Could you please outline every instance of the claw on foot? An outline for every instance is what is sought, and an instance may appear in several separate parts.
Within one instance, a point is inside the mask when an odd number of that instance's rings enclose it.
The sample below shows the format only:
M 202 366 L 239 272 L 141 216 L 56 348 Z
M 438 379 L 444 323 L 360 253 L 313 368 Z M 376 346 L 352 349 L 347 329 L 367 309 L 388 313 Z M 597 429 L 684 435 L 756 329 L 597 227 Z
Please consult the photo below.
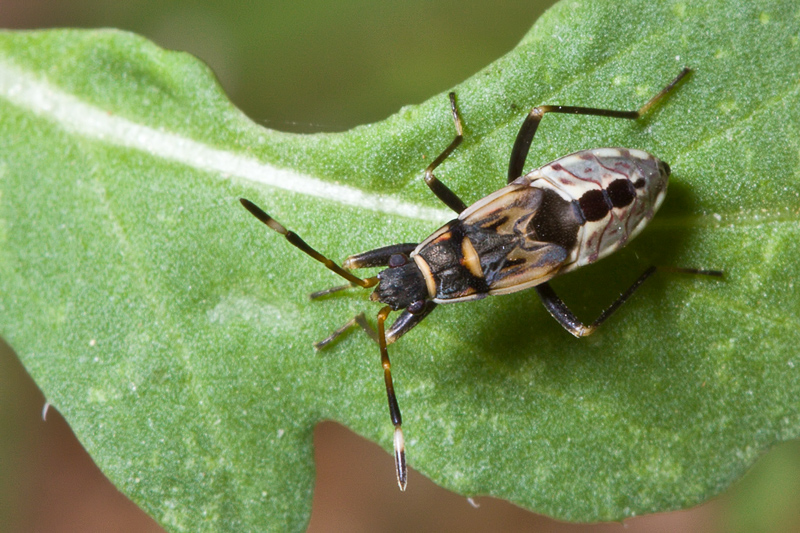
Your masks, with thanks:
M 394 435 L 394 447 L 395 459 L 396 473 L 398 485 L 401 491 L 405 491 L 407 483 L 407 467 L 406 463 L 404 439 L 401 427 L 396 425 Z

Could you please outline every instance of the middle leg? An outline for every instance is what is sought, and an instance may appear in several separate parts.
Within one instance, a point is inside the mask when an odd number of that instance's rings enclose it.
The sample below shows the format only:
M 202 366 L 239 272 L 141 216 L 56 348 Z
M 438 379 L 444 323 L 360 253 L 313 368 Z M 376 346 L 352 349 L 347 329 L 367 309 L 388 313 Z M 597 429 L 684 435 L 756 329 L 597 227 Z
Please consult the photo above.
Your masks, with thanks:
M 451 92 L 449 95 L 451 110 L 457 133 L 455 137 L 448 147 L 426 168 L 424 178 L 426 183 L 435 195 L 443 202 L 457 213 L 460 213 L 467 208 L 464 203 L 457 195 L 434 176 L 433 171 L 459 146 L 463 139 L 463 127 L 459 116 L 457 110 L 455 99 L 455 93 Z

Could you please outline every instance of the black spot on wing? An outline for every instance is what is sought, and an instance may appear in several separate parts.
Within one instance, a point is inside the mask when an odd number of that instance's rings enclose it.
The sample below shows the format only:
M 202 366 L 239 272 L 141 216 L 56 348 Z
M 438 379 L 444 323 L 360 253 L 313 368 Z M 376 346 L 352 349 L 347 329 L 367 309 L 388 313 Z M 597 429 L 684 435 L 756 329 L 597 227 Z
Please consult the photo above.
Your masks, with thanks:
M 578 201 L 582 212 L 587 221 L 595 221 L 603 219 L 608 213 L 612 206 L 606 194 L 602 190 L 594 189 L 584 193 Z
M 607 188 L 607 192 L 612 205 L 616 208 L 621 208 L 627 206 L 632 203 L 636 195 L 634 185 L 627 179 L 619 179 L 612 182 Z
M 531 220 L 528 227 L 528 231 L 533 234 L 531 240 L 554 243 L 568 250 L 575 246 L 580 228 L 585 221 L 580 211 L 574 203 L 564 199 L 554 191 L 547 189 L 543 191 L 541 204 L 535 215 Z

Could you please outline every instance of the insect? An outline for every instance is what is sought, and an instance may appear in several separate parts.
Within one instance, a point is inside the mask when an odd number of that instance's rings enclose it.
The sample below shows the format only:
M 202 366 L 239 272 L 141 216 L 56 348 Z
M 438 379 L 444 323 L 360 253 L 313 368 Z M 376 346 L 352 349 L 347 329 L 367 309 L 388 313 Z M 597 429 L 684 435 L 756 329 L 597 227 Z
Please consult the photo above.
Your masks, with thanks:
M 352 326 L 361 326 L 379 345 L 391 420 L 394 426 L 394 452 L 397 481 L 401 491 L 406 489 L 407 471 L 401 414 L 394 390 L 387 347 L 417 325 L 440 304 L 459 302 L 535 288 L 547 311 L 568 331 L 577 337 L 590 335 L 604 322 L 660 267 L 650 267 L 591 324 L 583 324 L 550 287 L 548 280 L 601 259 L 623 246 L 644 228 L 665 199 L 670 170 L 669 165 L 644 151 L 620 148 L 603 148 L 578 151 L 521 175 L 536 130 L 545 113 L 565 113 L 637 120 L 676 86 L 691 71 L 686 67 L 665 87 L 636 111 L 623 111 L 583 107 L 543 105 L 533 108 L 524 119 L 511 152 L 507 185 L 468 207 L 460 198 L 434 176 L 434 170 L 460 145 L 464 135 L 454 93 L 449 93 L 450 107 L 457 134 L 452 142 L 425 170 L 424 181 L 438 198 L 459 215 L 419 243 L 395 244 L 347 257 L 341 267 L 318 252 L 247 199 L 240 199 L 245 208 L 292 244 L 350 283 L 312 294 L 312 299 L 352 286 L 375 287 L 369 299 L 385 304 L 377 314 L 377 335 L 361 313 L 314 347 L 324 347 Z M 350 273 L 351 269 L 387 267 L 376 276 L 362 279 Z M 720 271 L 676 268 L 665 269 L 679 272 L 720 276 Z M 390 312 L 403 310 L 387 330 L 384 324 Z

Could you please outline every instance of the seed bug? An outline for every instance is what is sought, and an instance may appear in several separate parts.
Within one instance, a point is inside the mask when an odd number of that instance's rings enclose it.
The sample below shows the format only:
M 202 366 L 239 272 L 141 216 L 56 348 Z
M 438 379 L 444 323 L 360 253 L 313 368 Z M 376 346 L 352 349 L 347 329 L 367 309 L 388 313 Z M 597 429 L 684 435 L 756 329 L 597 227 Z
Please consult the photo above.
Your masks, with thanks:
M 555 293 L 548 280 L 594 262 L 622 247 L 645 227 L 665 198 L 670 171 L 669 165 L 646 152 L 634 149 L 608 148 L 582 150 L 556 160 L 526 174 L 521 174 L 535 133 L 545 113 L 563 113 L 637 120 L 676 86 L 691 71 L 686 67 L 665 87 L 636 111 L 623 111 L 585 107 L 544 105 L 533 108 L 524 120 L 511 151 L 506 185 L 468 207 L 459 197 L 435 177 L 434 170 L 461 144 L 464 135 L 454 93 L 449 93 L 450 107 L 457 135 L 425 171 L 424 180 L 435 195 L 459 215 L 419 243 L 395 244 L 347 257 L 341 267 L 312 248 L 296 234 L 288 230 L 247 199 L 240 199 L 246 209 L 292 244 L 350 283 L 312 294 L 312 299 L 352 286 L 375 287 L 369 299 L 385 304 L 377 314 L 377 335 L 361 313 L 314 347 L 324 348 L 346 330 L 357 325 L 364 329 L 379 345 L 391 420 L 394 426 L 394 450 L 397 481 L 401 491 L 406 489 L 407 471 L 401 414 L 394 390 L 387 347 L 418 324 L 440 304 L 476 300 L 491 295 L 506 294 L 534 287 L 548 312 L 568 331 L 578 338 L 589 335 L 604 322 L 660 267 L 651 266 L 589 325 L 582 323 Z M 349 270 L 372 267 L 388 267 L 375 276 L 361 279 Z M 678 268 L 665 268 L 672 271 L 722 277 L 721 271 Z M 384 323 L 391 311 L 403 311 L 387 330 Z

